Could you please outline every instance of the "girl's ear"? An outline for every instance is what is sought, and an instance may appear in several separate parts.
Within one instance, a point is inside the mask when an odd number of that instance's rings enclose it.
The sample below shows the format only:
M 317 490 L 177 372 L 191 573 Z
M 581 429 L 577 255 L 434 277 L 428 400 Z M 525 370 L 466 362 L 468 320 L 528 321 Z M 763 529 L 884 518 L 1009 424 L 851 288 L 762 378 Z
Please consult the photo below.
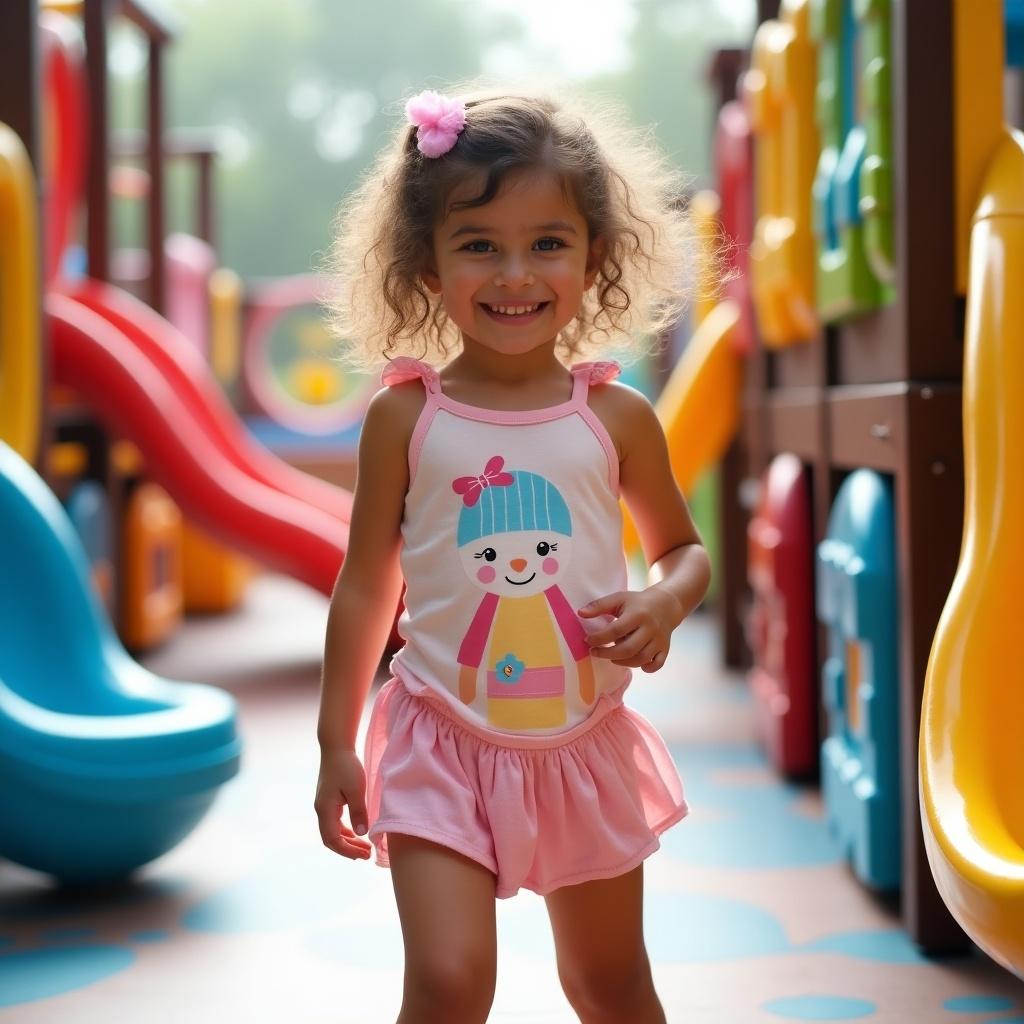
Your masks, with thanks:
M 596 236 L 590 244 L 585 271 L 584 284 L 584 290 L 588 290 L 593 284 L 604 259 L 606 248 L 605 240 L 600 236 Z
M 424 266 L 420 273 L 421 279 L 428 290 L 436 294 L 440 294 L 441 290 L 441 284 L 439 276 L 436 269 L 436 263 L 432 254 L 425 258 Z
M 432 269 L 427 268 L 421 271 L 420 277 L 428 290 L 436 294 L 440 294 L 442 289 L 440 279 L 436 272 Z

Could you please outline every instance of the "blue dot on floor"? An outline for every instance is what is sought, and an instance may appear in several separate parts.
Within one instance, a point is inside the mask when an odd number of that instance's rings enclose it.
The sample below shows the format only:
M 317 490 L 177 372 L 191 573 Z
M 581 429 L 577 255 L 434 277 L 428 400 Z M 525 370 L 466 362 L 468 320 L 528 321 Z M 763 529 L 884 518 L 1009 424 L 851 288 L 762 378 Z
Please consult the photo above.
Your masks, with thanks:
M 716 775 L 724 769 L 769 768 L 766 759 L 754 748 L 694 749 L 676 745 L 669 747 L 681 773 L 692 806 L 709 808 L 716 813 L 707 821 L 695 813 L 684 828 L 668 830 L 661 842 L 671 858 L 699 866 L 753 869 L 804 867 L 838 863 L 843 859 L 841 849 L 830 836 L 825 822 L 798 812 L 804 789 L 779 782 L 751 787 L 719 782 Z
M 800 947 L 801 951 L 834 952 L 863 959 L 872 960 L 894 964 L 924 964 L 929 962 L 918 950 L 903 930 L 869 930 L 829 935 Z
M 188 930 L 208 934 L 237 935 L 264 932 L 277 932 L 322 925 L 343 911 L 352 909 L 369 898 L 367 882 L 370 864 L 353 864 L 339 877 L 337 865 L 314 849 L 282 858 L 207 895 L 183 914 L 180 924 Z
M 835 996 L 808 996 L 778 998 L 762 1005 L 764 1009 L 786 1019 L 822 1021 L 835 1020 L 851 1020 L 865 1017 L 874 1013 L 877 1008 L 873 1003 L 864 1000 Z
M 646 901 L 644 910 L 649 952 L 660 961 L 671 963 L 701 963 L 789 953 L 792 948 L 781 922 L 772 914 L 753 904 L 703 893 L 685 892 L 659 892 L 656 897 Z
M 970 1013 L 997 1012 L 1011 1009 L 1014 1005 L 1014 1000 L 1000 996 L 981 996 L 954 997 L 943 1002 L 943 1008 L 951 1012 Z M 1004 1020 L 1001 1024 L 1008 1024 Z
M 57 947 L 46 949 L 37 949 L 0 955 L 0 1006 L 13 1006 L 58 995 L 80 989 L 127 969 L 135 960 L 135 954 L 131 949 L 102 945 L 87 945 L 75 947 Z

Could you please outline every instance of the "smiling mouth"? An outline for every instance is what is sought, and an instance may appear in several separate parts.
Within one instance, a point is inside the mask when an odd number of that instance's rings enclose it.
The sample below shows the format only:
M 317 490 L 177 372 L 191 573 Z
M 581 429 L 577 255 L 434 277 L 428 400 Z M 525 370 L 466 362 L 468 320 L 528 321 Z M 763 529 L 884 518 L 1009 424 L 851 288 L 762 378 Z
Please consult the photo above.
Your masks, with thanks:
M 522 581 L 514 581 L 510 579 L 506 576 L 505 578 L 508 583 L 515 585 L 525 585 L 532 581 L 536 577 L 536 572 L 534 572 L 529 579 Z
M 502 323 L 530 323 L 539 317 L 550 303 L 549 301 L 526 304 L 498 304 L 478 303 L 484 312 L 492 319 Z

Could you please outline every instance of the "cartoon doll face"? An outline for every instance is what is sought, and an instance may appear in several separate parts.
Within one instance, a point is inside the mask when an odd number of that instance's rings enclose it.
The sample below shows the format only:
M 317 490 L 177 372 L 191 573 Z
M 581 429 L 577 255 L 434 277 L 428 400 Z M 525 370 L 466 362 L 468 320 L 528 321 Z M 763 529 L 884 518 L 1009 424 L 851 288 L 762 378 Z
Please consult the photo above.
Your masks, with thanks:
M 562 579 L 571 557 L 572 538 L 550 530 L 523 530 L 490 534 L 459 548 L 460 560 L 468 577 L 481 589 L 505 597 L 523 597 L 537 595 Z
M 454 491 L 464 497 L 457 526 L 457 544 L 460 560 L 467 575 L 479 588 L 502 597 L 526 597 L 539 594 L 561 580 L 570 561 L 572 538 L 571 513 L 557 487 L 544 477 L 528 471 L 504 469 L 504 458 L 496 454 L 487 461 L 483 475 L 456 478 L 452 485 Z

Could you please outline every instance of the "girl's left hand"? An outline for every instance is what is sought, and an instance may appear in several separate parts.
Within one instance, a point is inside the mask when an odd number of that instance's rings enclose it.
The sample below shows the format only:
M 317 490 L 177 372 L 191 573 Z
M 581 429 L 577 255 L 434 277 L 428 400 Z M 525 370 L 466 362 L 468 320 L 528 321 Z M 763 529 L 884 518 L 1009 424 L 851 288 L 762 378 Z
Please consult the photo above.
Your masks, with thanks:
M 591 656 L 610 659 L 615 663 L 649 672 L 655 671 L 663 665 L 669 651 L 671 635 L 683 618 L 679 601 L 668 591 L 654 584 L 643 591 L 617 592 L 594 600 L 578 610 L 580 616 L 586 618 L 607 614 L 615 615 L 614 621 L 588 635 L 588 642 L 591 646 Z

